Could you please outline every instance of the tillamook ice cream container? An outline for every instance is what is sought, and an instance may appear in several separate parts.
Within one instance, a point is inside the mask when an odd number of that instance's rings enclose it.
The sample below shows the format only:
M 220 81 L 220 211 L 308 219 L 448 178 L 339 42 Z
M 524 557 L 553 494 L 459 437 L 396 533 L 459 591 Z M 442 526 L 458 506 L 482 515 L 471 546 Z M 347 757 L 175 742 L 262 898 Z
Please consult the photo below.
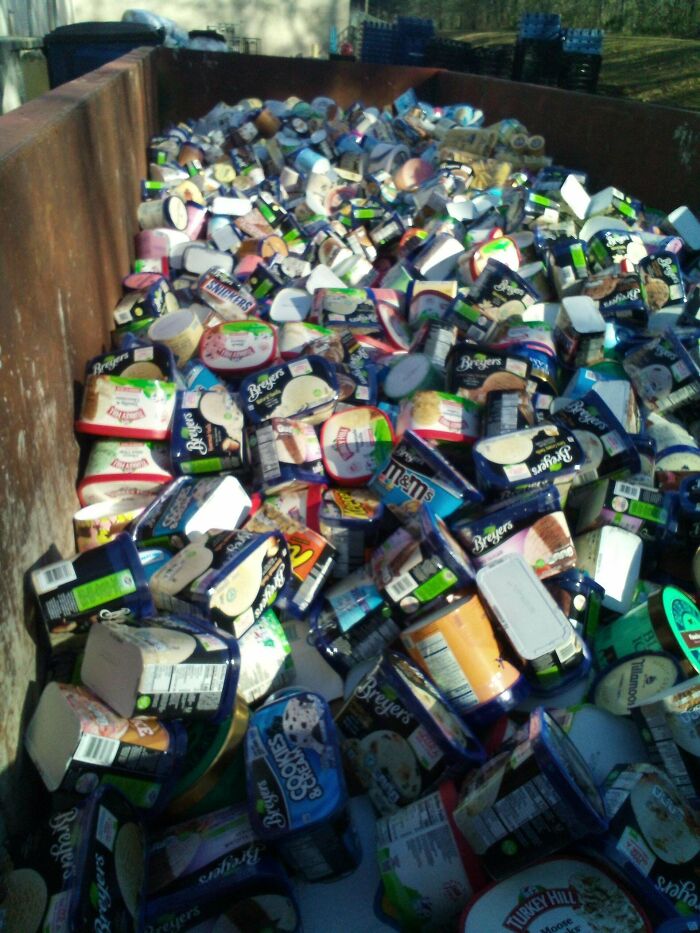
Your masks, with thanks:
M 485 758 L 483 750 L 467 726 L 462 723 L 447 700 L 441 695 L 420 670 L 399 654 L 387 653 L 360 681 L 347 701 L 335 718 L 345 759 L 381 814 L 392 813 L 431 789 L 440 780 L 451 775 L 456 777 Z
M 595 639 L 595 655 L 600 666 L 608 665 L 631 654 L 642 651 L 667 652 L 677 659 L 685 676 L 691 676 L 700 671 L 700 611 L 694 601 L 683 591 L 673 586 L 667 586 L 650 596 L 648 600 L 621 617 L 600 628 Z
M 402 929 L 416 933 L 436 933 L 455 928 L 456 918 L 474 891 L 483 887 L 486 879 L 478 860 L 469 849 L 454 823 L 453 812 L 459 795 L 452 781 L 445 781 L 433 792 L 377 822 L 377 857 L 386 897 L 398 915 Z
M 348 800 L 336 730 L 326 701 L 316 693 L 290 689 L 271 699 L 252 716 L 245 741 L 249 812 L 253 830 L 261 840 L 275 845 L 291 869 L 312 882 L 352 872 L 359 864 L 361 853 L 348 811 Z
M 454 816 L 458 827 L 488 873 L 496 879 L 505 877 L 535 861 L 544 855 L 554 852 L 591 833 L 602 833 L 608 825 L 603 800 L 583 759 L 566 735 L 546 711 L 540 707 L 531 714 L 527 730 L 514 747 L 496 755 L 482 767 L 466 778 Z

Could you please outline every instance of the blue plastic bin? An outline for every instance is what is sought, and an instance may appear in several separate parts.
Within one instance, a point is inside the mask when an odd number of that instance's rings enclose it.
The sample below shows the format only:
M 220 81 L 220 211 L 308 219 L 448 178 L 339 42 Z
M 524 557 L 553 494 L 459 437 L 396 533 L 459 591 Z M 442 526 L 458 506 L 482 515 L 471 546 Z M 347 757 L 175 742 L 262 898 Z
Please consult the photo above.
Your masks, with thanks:
M 50 84 L 52 88 L 81 76 L 111 61 L 140 46 L 160 45 L 163 40 L 163 30 L 148 25 L 128 22 L 84 22 L 60 27 L 45 36 L 44 43 L 48 66 Z

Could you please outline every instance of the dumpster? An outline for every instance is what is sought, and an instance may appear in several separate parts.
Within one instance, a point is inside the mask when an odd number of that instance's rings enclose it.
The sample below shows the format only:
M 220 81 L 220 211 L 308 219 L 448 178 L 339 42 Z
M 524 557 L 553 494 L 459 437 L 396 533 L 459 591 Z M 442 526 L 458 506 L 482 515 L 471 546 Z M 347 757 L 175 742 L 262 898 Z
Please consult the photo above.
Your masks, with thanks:
M 44 42 L 48 61 L 50 84 L 52 88 L 78 77 L 140 46 L 154 46 L 163 42 L 163 30 L 144 24 L 118 21 L 114 22 L 83 22 L 58 27 L 46 36 Z
M 72 517 L 78 507 L 75 486 L 82 469 L 82 453 L 72 429 L 86 361 L 109 347 L 112 312 L 121 295 L 121 280 L 130 270 L 141 179 L 147 176 L 146 151 L 150 137 L 167 124 L 205 113 L 221 100 L 233 102 L 247 96 L 310 99 L 324 93 L 345 107 L 356 100 L 381 107 L 413 87 L 420 99 L 441 103 L 467 102 L 484 110 L 492 121 L 510 117 L 522 120 L 531 132 L 546 135 L 548 148 L 561 164 L 585 167 L 594 189 L 612 183 L 665 212 L 685 203 L 697 212 L 700 199 L 700 113 L 623 102 L 438 69 L 269 58 L 155 48 L 135 50 L 0 119 L 0 219 L 6 240 L 0 259 L 4 295 L 0 311 L 0 385 L 6 412 L 1 428 L 4 496 L 0 539 L 4 617 L 0 627 L 1 667 L 7 698 L 0 748 L 0 812 L 6 831 L 16 836 L 41 815 L 42 787 L 23 750 L 22 736 L 46 680 L 46 635 L 25 581 L 29 570 L 73 552 Z

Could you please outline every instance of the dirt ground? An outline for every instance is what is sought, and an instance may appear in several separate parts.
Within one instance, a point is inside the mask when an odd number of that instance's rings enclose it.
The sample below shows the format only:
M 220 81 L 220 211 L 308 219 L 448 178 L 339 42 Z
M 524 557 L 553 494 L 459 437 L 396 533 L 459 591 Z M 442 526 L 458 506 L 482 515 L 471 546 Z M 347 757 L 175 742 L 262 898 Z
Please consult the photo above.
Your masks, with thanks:
M 598 94 L 627 97 L 656 104 L 700 110 L 700 40 L 687 40 L 664 37 L 632 36 L 606 34 L 604 38 L 602 66 L 598 84 Z M 460 34 L 451 36 L 470 42 L 473 46 L 501 44 L 515 41 L 517 34 L 509 32 Z

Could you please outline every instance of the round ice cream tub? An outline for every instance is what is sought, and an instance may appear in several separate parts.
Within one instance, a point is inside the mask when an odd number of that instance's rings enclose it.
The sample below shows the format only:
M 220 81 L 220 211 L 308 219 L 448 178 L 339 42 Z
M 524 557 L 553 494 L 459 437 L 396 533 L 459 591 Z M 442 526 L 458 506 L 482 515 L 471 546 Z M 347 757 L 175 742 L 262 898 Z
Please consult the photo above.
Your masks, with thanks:
M 629 715 L 631 708 L 678 682 L 681 677 L 681 668 L 676 658 L 664 652 L 639 652 L 628 656 L 608 667 L 599 674 L 591 688 L 591 696 L 595 705 L 607 710 L 616 715 Z
M 497 755 L 466 779 L 454 816 L 458 827 L 488 873 L 495 879 L 500 879 L 592 833 L 603 833 L 607 827 L 605 805 L 584 760 L 558 724 L 543 708 L 539 707 L 531 714 L 526 733 L 514 747 Z
M 503 652 L 497 641 L 492 624 L 479 597 L 475 595 L 470 598 L 456 601 L 449 607 L 436 610 L 401 632 L 401 641 L 411 657 L 422 667 L 470 725 L 480 726 L 492 721 L 518 704 L 529 694 L 529 688 L 520 671 L 503 657 Z
M 598 663 L 601 668 L 637 652 L 644 651 L 658 652 L 664 651 L 674 656 L 678 660 L 685 675 L 690 676 L 700 671 L 700 611 L 694 601 L 683 591 L 673 586 L 667 586 L 658 592 L 651 595 L 648 600 L 599 630 L 595 640 L 595 652 Z
M 377 856 L 385 894 L 393 909 L 398 915 L 402 929 L 411 933 L 443 933 L 454 928 L 461 909 L 474 892 L 482 888 L 486 880 L 481 867 L 456 827 L 452 816 L 458 797 L 455 785 L 448 781 L 440 785 L 439 789 L 377 822 Z
M 457 777 L 470 767 L 483 762 L 485 757 L 482 747 L 466 725 L 461 722 L 451 705 L 430 682 L 420 670 L 399 654 L 388 652 L 360 680 L 348 700 L 335 716 L 345 760 L 381 814 L 390 814 L 423 795 L 446 777 Z
M 151 341 L 163 343 L 171 349 L 179 365 L 189 361 L 196 351 L 203 334 L 203 328 L 196 314 L 188 308 L 183 308 L 157 319 L 150 327 L 148 333 Z
M 74 515 L 73 520 L 76 545 L 76 549 L 80 553 L 107 543 L 115 539 L 144 509 L 148 500 L 140 495 L 124 499 L 96 502 L 81 509 Z
M 245 740 L 245 752 L 249 813 L 253 829 L 262 841 L 273 843 L 291 869 L 300 873 L 309 881 L 325 880 L 352 872 L 360 863 L 361 851 L 348 810 L 348 799 L 336 729 L 327 702 L 320 696 L 312 692 L 289 688 L 270 698 L 251 718 Z
M 243 747 L 242 742 L 249 722 L 249 710 L 247 704 L 237 697 L 232 716 L 218 723 L 196 722 L 187 723 L 188 750 L 178 778 L 170 793 L 165 815 L 169 820 L 190 818 L 245 799 L 246 792 Z
M 700 854 L 700 821 L 697 813 L 682 799 L 666 772 L 647 763 L 639 763 L 614 769 L 607 778 L 603 790 L 610 821 L 609 830 L 602 842 L 601 855 L 619 870 L 642 898 L 666 917 L 698 910 L 700 898 L 697 887 L 697 867 Z
M 394 434 L 391 422 L 385 413 L 376 407 L 365 406 L 345 409 L 332 415 L 321 427 L 320 441 L 324 467 L 329 478 L 333 483 L 343 486 L 364 486 L 382 465 L 391 451 L 394 443 Z
M 581 857 L 563 856 L 544 860 L 518 872 L 509 878 L 498 882 L 476 895 L 467 907 L 461 919 L 458 933 L 606 933 L 652 933 L 652 926 L 647 916 L 622 884 L 600 865 Z
M 51 632 L 86 631 L 92 623 L 110 619 L 144 616 L 154 610 L 147 581 L 135 545 L 127 533 L 121 533 L 112 541 L 79 554 L 72 559 L 48 565 L 32 572 L 31 581 L 43 617 Z

